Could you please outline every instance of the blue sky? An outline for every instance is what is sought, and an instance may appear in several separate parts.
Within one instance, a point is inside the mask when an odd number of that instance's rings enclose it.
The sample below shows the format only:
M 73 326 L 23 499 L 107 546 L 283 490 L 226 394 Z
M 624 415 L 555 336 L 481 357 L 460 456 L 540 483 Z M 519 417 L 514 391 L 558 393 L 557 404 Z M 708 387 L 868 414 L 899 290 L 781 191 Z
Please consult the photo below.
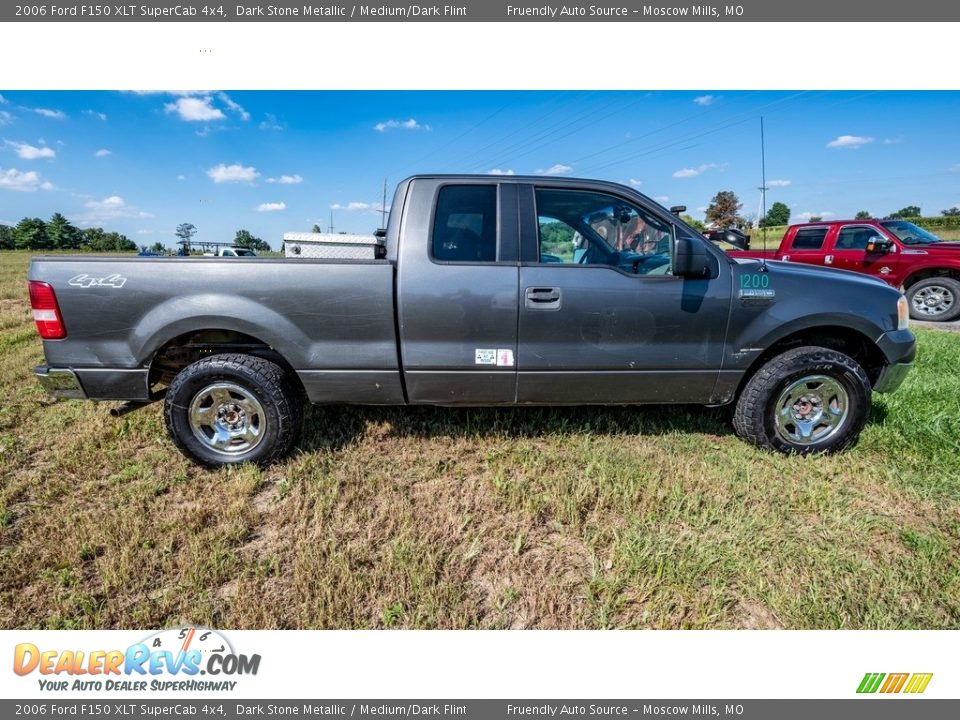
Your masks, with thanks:
M 929 216 L 960 203 L 960 92 L 761 91 L 373 92 L 208 91 L 193 93 L 0 91 L 0 223 L 14 223 L 24 216 L 48 217 L 57 210 L 82 227 L 94 225 L 123 232 L 140 244 L 173 243 L 176 224 L 190 221 L 199 228 L 198 240 L 229 241 L 241 227 L 277 246 L 283 232 L 328 225 L 331 209 L 335 231 L 369 232 L 378 227 L 383 178 L 389 179 L 388 202 L 395 182 L 417 172 L 493 172 L 597 177 L 629 184 L 666 204 L 685 204 L 697 218 L 717 190 L 735 190 L 749 215 L 759 210 L 760 162 L 759 117 L 765 117 L 768 205 L 778 200 L 788 203 L 796 220 L 815 215 L 842 217 L 864 210 L 880 215 L 917 204 Z

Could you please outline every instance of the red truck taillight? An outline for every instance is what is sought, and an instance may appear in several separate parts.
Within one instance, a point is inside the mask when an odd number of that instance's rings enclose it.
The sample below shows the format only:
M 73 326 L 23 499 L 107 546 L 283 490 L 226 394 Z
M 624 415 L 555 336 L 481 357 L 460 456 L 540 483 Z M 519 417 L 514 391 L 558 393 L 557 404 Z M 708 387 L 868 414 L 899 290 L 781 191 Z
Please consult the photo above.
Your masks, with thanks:
M 49 283 L 31 280 L 28 284 L 33 315 L 37 329 L 42 339 L 49 340 L 66 338 L 66 331 L 57 301 L 54 289 Z

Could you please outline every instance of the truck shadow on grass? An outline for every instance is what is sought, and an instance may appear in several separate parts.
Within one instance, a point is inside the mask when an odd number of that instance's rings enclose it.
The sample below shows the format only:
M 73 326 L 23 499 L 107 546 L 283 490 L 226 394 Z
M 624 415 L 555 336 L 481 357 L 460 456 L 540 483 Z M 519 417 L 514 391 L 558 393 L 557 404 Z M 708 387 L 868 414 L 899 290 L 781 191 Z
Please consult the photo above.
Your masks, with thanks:
M 427 406 L 403 407 L 345 406 L 311 406 L 307 409 L 300 449 L 304 452 L 341 449 L 360 440 L 374 427 L 386 427 L 388 436 L 422 439 L 451 438 L 534 438 L 554 435 L 657 436 L 676 434 L 694 434 L 722 437 L 734 435 L 731 423 L 732 406 L 709 408 L 697 405 L 650 406 L 580 406 L 558 407 L 451 408 Z M 886 418 L 886 409 L 874 402 L 867 424 L 883 424 Z

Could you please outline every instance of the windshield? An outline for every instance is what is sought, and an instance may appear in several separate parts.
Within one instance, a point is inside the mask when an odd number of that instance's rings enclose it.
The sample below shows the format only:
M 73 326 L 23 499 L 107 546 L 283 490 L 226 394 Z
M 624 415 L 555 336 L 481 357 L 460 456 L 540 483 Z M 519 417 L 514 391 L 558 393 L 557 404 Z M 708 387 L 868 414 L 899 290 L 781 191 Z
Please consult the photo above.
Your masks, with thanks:
M 883 227 L 891 232 L 902 242 L 909 245 L 916 244 L 925 244 L 942 242 L 940 238 L 910 222 L 901 220 L 894 221 L 885 221 L 881 223 Z
M 235 252 L 237 256 L 254 256 L 255 254 L 253 251 L 244 249 L 237 249 L 233 252 Z

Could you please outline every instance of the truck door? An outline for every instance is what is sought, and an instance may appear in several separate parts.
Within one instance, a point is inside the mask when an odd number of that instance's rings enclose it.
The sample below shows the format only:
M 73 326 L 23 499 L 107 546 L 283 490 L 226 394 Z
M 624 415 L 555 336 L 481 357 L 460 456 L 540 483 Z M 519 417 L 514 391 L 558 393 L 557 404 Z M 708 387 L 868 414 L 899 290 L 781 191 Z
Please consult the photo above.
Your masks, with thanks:
M 397 281 L 397 302 L 401 359 L 408 402 L 418 404 L 465 405 L 513 404 L 516 398 L 517 318 L 518 308 L 518 233 L 516 185 L 486 181 L 419 178 L 411 181 L 401 223 Z
M 670 270 L 675 226 L 670 215 L 633 199 L 598 190 L 524 186 L 520 188 L 521 248 L 518 374 L 518 403 L 620 404 L 655 402 L 709 403 L 719 375 L 731 301 L 731 276 L 726 259 L 717 259 L 713 278 L 693 279 L 674 276 Z
M 826 257 L 825 252 L 826 241 L 829 229 L 828 225 L 821 226 L 804 226 L 796 228 L 792 238 L 788 238 L 787 247 L 782 248 L 782 259 L 786 261 L 818 265 L 831 264 L 825 262 Z
M 899 285 L 901 279 L 899 269 L 901 265 L 901 259 L 896 243 L 891 241 L 890 251 L 868 250 L 868 246 L 876 247 L 875 239 L 891 240 L 886 234 L 874 226 L 862 224 L 848 224 L 840 227 L 833 248 L 833 267 L 873 275 L 895 286 Z

